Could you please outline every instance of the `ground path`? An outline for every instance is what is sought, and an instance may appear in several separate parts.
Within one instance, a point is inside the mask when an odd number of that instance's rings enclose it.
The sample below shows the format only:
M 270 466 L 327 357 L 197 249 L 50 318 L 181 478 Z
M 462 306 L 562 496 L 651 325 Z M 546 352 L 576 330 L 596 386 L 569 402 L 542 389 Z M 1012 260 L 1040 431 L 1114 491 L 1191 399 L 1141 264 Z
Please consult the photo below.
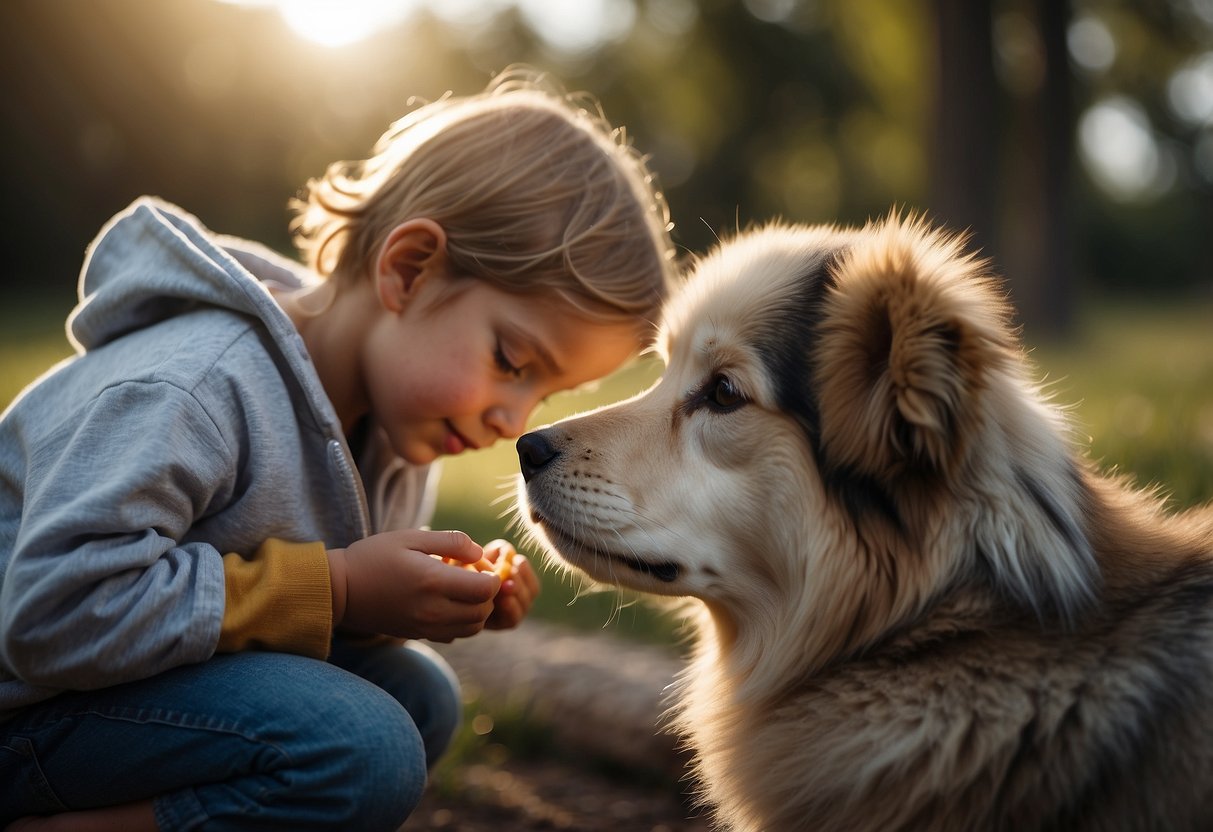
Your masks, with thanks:
M 669 649 L 629 642 L 607 633 L 584 633 L 530 620 L 517 630 L 503 633 L 491 632 L 439 647 L 475 699 L 475 728 L 484 732 L 488 741 L 458 755 L 458 764 L 440 773 L 402 832 L 443 829 L 452 832 L 511 832 L 562 829 L 596 832 L 706 832 L 711 827 L 704 816 L 688 803 L 684 793 L 685 756 L 678 754 L 676 738 L 659 730 L 661 714 L 668 705 L 664 692 L 682 666 L 679 657 Z M 490 741 L 502 733 L 501 743 Z

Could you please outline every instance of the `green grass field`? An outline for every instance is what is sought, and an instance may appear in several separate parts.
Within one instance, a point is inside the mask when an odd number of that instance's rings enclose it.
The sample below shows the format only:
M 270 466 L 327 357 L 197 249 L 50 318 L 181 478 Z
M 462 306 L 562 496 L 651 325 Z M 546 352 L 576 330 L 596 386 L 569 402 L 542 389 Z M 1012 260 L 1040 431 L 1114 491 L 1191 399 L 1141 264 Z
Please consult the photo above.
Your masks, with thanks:
M 1143 307 L 1103 306 L 1084 314 L 1074 338 L 1065 345 L 1042 346 L 1032 352 L 1058 403 L 1072 405 L 1081 436 L 1089 438 L 1090 454 L 1103 465 L 1129 474 L 1141 484 L 1159 484 L 1179 507 L 1213 500 L 1213 301 L 1192 304 Z M 511 442 L 447 461 L 435 527 L 462 528 L 481 541 L 500 536 L 519 538 L 508 526 L 517 464 Z M 610 592 L 584 592 L 573 577 L 545 570 L 545 590 L 533 614 L 584 628 L 605 628 L 626 636 L 666 642 L 673 638 L 674 623 L 645 603 L 634 603 Z M 22 386 L 69 352 L 60 321 L 67 310 L 36 309 L 0 311 L 0 405 L 6 405 Z M 594 389 L 556 396 L 534 415 L 536 425 L 628 396 L 652 384 L 660 368 L 651 360 L 626 369 Z
M 1076 339 L 1063 347 L 1044 347 L 1032 352 L 1059 404 L 1073 405 L 1073 415 L 1092 456 L 1105 470 L 1120 470 L 1142 485 L 1159 485 L 1179 508 L 1213 500 L 1213 302 L 1205 301 L 1181 306 L 1153 307 L 1114 306 L 1089 311 L 1082 319 Z

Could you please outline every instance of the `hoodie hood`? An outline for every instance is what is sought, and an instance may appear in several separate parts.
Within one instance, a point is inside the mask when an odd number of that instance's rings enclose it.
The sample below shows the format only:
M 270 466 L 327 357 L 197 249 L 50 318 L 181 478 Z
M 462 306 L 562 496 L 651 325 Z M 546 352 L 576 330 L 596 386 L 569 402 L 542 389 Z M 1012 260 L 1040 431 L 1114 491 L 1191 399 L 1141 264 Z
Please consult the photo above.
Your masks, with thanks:
M 110 220 L 89 246 L 79 282 L 79 304 L 68 319 L 68 336 L 79 353 L 96 348 L 134 330 L 144 328 L 198 306 L 218 307 L 263 320 L 277 341 L 294 339 L 295 327 L 274 301 L 260 277 L 301 285 L 304 273 L 301 267 L 289 268 L 281 257 L 271 262 L 268 251 L 258 252 L 256 244 L 245 244 L 246 251 L 230 252 L 220 245 L 225 242 L 238 249 L 244 241 L 217 237 L 206 230 L 196 218 L 169 203 L 143 196 Z M 249 270 L 263 263 L 265 268 L 259 277 Z
M 305 391 L 315 419 L 333 435 L 341 435 L 340 425 L 294 324 L 269 293 L 267 281 L 293 288 L 315 279 L 306 269 L 254 242 L 216 235 L 205 228 L 195 217 L 176 206 L 152 197 L 141 197 L 107 223 L 88 248 L 79 283 L 79 303 L 67 320 L 67 335 L 78 353 L 88 352 L 133 331 L 145 328 L 193 309 L 211 306 L 259 320 L 270 334 L 290 370 Z

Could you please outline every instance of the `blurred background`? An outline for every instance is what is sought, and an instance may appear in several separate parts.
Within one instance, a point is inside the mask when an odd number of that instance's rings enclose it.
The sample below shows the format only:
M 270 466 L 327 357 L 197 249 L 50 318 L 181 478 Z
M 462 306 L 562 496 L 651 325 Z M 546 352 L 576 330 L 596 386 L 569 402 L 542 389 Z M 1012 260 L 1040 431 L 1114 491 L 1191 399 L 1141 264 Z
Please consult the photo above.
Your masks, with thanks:
M 152 192 L 188 208 L 214 229 L 251 236 L 287 250 L 285 201 L 331 160 L 363 158 L 388 123 L 407 110 L 411 99 L 477 91 L 497 71 L 518 60 L 552 71 L 571 88 L 592 91 L 652 161 L 668 192 L 680 246 L 698 252 L 737 227 L 777 215 L 791 220 L 861 222 L 896 205 L 927 210 L 938 221 L 972 230 L 977 242 L 1010 278 L 1027 325 L 1043 336 L 1066 335 L 1082 297 L 1210 295 L 1213 268 L 1213 0 L 393 0 L 5 0 L 0 4 L 1 150 L 10 163 L 3 190 L 4 294 L 70 298 L 83 247 L 104 221 L 136 195 Z
M 334 0 L 3 0 L 0 4 L 0 152 L 8 162 L 0 203 L 4 261 L 0 271 L 0 406 L 68 349 L 61 333 L 85 246 L 106 219 L 139 194 L 152 193 L 182 205 L 215 230 L 252 237 L 288 253 L 286 201 L 333 160 L 364 158 L 384 128 L 418 101 L 477 91 L 509 63 L 525 62 L 553 73 L 572 89 L 590 91 L 647 155 L 666 189 L 681 251 L 698 253 L 739 228 L 776 216 L 795 221 L 860 223 L 899 205 L 971 234 L 1007 279 L 1036 357 L 1063 401 L 1074 403 L 1095 457 L 1170 489 L 1183 506 L 1213 495 L 1213 0 Z M 500 534 L 514 461 L 511 447 L 451 463 L 439 523 Z M 655 378 L 657 368 L 641 364 L 594 391 L 552 402 L 536 422 L 629 393 Z M 610 601 L 574 604 L 596 626 L 636 617 Z M 551 614 L 571 615 L 559 599 Z

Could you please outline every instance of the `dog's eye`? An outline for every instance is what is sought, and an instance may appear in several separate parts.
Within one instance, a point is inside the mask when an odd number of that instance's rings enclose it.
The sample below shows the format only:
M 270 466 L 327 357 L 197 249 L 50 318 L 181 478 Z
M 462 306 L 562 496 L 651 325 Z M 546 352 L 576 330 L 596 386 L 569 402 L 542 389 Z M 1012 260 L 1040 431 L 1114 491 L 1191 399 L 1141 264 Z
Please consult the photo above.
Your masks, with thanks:
M 705 390 L 704 400 L 712 409 L 723 412 L 735 409 L 744 404 L 746 400 L 732 380 L 722 375 L 717 375 L 710 381 Z

